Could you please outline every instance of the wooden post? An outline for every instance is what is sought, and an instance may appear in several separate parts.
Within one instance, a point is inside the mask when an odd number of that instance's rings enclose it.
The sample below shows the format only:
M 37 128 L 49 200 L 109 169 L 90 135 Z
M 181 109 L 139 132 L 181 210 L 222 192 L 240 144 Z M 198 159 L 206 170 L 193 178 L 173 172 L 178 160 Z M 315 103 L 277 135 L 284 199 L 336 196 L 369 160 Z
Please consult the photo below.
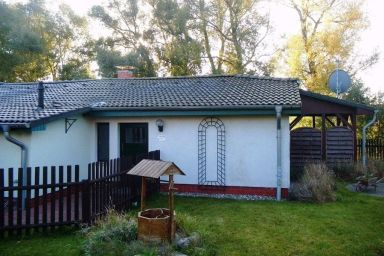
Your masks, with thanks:
M 326 119 L 326 115 L 324 114 L 322 114 L 322 134 L 321 132 L 322 139 L 321 146 L 322 144 L 321 150 L 322 148 L 322 160 L 325 161 L 326 161 L 326 125 L 325 123 Z
M 353 137 L 354 151 L 354 162 L 357 162 L 357 125 L 356 114 L 351 114 L 352 127 L 353 133 L 354 139 Z
M 91 189 L 90 180 L 90 163 L 89 166 L 89 178 L 83 181 L 82 182 L 81 186 L 82 192 L 81 190 L 82 208 L 82 222 L 85 223 L 91 223 L 91 218 L 92 216 L 91 211 L 92 203 L 90 199 L 91 199 L 91 195 L 90 191 Z
M 312 117 L 312 128 L 316 128 L 316 119 L 314 115 Z
M 141 210 L 142 212 L 145 208 L 145 202 L 146 186 L 146 182 L 145 177 L 142 177 L 141 192 Z
M 174 217 L 174 184 L 173 175 L 169 175 L 169 202 L 170 220 L 170 236 L 171 242 L 173 241 L 175 236 Z

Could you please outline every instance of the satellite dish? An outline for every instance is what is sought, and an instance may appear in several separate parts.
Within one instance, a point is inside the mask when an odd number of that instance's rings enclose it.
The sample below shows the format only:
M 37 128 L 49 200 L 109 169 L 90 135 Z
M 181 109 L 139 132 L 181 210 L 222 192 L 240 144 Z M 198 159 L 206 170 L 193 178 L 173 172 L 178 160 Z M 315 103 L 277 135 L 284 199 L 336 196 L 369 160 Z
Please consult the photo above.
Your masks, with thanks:
M 328 85 L 331 91 L 333 91 L 338 97 L 340 93 L 342 93 L 346 92 L 349 88 L 352 82 L 350 77 L 346 71 L 339 69 L 335 69 L 331 74 L 328 80 Z

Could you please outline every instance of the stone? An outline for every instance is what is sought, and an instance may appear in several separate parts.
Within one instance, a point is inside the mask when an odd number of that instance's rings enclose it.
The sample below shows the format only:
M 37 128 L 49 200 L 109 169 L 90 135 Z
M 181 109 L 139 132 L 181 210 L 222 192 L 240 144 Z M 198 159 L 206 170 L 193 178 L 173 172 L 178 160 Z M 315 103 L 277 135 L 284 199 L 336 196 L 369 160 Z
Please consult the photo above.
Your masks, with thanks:
M 181 238 L 180 237 L 177 241 L 176 239 L 176 245 L 181 248 L 186 248 L 192 245 L 196 246 L 200 241 L 200 235 L 197 233 L 195 232 L 190 235 L 192 236 Z
M 187 255 L 179 252 L 175 252 L 171 255 L 174 256 L 189 256 Z

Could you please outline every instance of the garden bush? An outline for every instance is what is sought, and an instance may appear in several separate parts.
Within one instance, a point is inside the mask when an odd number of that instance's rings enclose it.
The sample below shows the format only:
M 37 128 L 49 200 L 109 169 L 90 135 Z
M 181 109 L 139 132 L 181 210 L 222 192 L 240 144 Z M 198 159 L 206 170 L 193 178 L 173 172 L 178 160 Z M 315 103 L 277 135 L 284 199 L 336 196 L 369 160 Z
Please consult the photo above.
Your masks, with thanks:
M 372 175 L 379 177 L 377 178 L 381 178 L 384 177 L 384 161 L 382 160 L 370 160 L 368 164 L 368 169 L 369 173 L 374 174 Z
M 299 181 L 299 182 L 293 184 L 290 195 L 294 199 L 304 201 L 310 201 L 317 202 L 321 203 L 336 200 L 336 195 L 335 191 L 336 187 L 333 171 L 328 168 L 324 163 L 319 163 L 315 164 L 309 164 L 305 166 L 303 175 Z
M 137 222 L 124 214 L 120 214 L 112 210 L 110 210 L 106 216 L 98 221 L 92 226 L 82 230 L 86 237 L 85 241 L 83 245 L 84 254 L 89 256 L 108 255 L 124 255 L 127 248 L 127 244 L 132 241 L 136 240 L 137 232 Z
M 203 236 L 197 233 L 195 229 L 198 225 L 196 218 L 186 214 L 181 214 L 176 216 L 178 231 L 178 235 L 184 237 L 195 235 L 198 239 L 195 239 L 186 247 L 181 248 L 176 245 L 170 245 L 166 243 L 158 245 L 149 245 L 137 240 L 137 224 L 136 217 L 129 213 L 118 213 L 110 209 L 105 217 L 96 222 L 93 226 L 83 228 L 81 232 L 86 237 L 82 247 L 84 255 L 91 256 L 99 256 L 103 255 L 112 256 L 133 256 L 137 255 L 146 256 L 173 256 L 176 250 L 191 256 L 212 256 L 216 255 L 216 250 L 213 246 L 209 245 L 203 241 Z
M 296 182 L 300 180 L 303 175 L 304 171 L 304 170 L 305 169 L 301 168 L 295 167 L 297 168 L 292 168 L 290 172 L 290 178 L 291 182 Z
M 338 180 L 350 182 L 354 182 L 356 178 L 356 177 L 360 176 L 364 174 L 364 169 L 361 163 L 361 162 L 354 163 L 353 161 L 349 162 L 341 161 L 343 162 L 337 162 L 332 168 L 335 174 L 335 176 Z

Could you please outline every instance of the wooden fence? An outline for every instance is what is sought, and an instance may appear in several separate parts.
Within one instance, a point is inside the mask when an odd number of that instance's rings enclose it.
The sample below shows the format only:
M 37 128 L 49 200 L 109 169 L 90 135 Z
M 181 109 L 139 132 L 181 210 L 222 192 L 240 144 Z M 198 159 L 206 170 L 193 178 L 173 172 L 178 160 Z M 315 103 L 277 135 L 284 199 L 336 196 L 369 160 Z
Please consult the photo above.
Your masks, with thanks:
M 302 169 L 307 163 L 324 161 L 331 166 L 341 162 L 353 162 L 355 158 L 355 151 L 356 153 L 356 159 L 359 161 L 362 157 L 362 140 L 358 140 L 355 146 L 353 131 L 345 127 L 335 127 L 327 129 L 327 130 L 324 142 L 322 142 L 322 132 L 318 129 L 305 127 L 292 130 L 290 136 L 290 156 L 291 170 Z M 368 160 L 384 160 L 384 140 L 380 139 L 376 139 L 367 141 L 366 145 Z
M 25 175 L 22 168 L 16 170 L 12 168 L 6 169 L 0 169 L 0 237 L 6 234 L 21 234 L 24 230 L 27 234 L 36 231 L 42 231 L 64 225 L 71 225 L 83 223 L 90 223 L 98 217 L 104 214 L 109 207 L 118 210 L 125 210 L 130 208 L 134 202 L 138 202 L 140 197 L 140 179 L 126 174 L 129 169 L 144 158 L 155 159 L 160 159 L 160 151 L 153 151 L 146 155 L 138 156 L 134 158 L 119 158 L 104 162 L 97 162 L 89 164 L 88 171 L 88 179 L 80 180 L 80 169 L 78 165 L 72 166 L 61 166 L 28 168 Z M 149 188 L 148 194 L 159 190 L 159 181 L 155 181 Z
M 160 151 L 153 151 L 146 155 L 139 155 L 135 157 L 126 157 L 113 159 L 108 162 L 95 162 L 88 165 L 88 179 L 85 183 L 88 193 L 84 194 L 83 201 L 85 206 L 85 202 L 90 202 L 89 209 L 84 209 L 85 220 L 91 222 L 96 219 L 101 215 L 105 214 L 108 209 L 112 208 L 118 210 L 118 211 L 131 208 L 133 203 L 137 203 L 140 201 L 141 181 L 141 177 L 131 176 L 126 174 L 131 168 L 144 158 L 159 160 L 160 158 Z M 158 179 L 149 183 L 147 187 L 147 193 L 152 193 L 160 190 L 160 183 Z
M 375 160 L 384 160 L 384 140 L 380 139 L 368 139 L 366 142 L 366 146 L 368 159 Z M 357 143 L 357 156 L 359 160 L 362 159 L 362 141 L 360 138 Z
M 72 166 L 46 167 L 41 168 L 39 167 L 34 168 L 33 173 L 31 168 L 27 168 L 26 175 L 26 184 L 21 183 L 25 179 L 22 167 L 17 170 L 10 168 L 6 170 L 0 168 L 0 231 L 11 231 L 20 234 L 24 228 L 28 232 L 35 228 L 47 229 L 48 227 L 73 224 L 82 220 L 80 198 L 81 190 L 81 182 L 79 182 L 79 166 L 77 165 L 72 168 Z M 7 171 L 7 176 L 8 184 L 4 184 L 5 176 L 5 171 Z M 17 179 L 17 184 L 14 184 L 15 175 Z

